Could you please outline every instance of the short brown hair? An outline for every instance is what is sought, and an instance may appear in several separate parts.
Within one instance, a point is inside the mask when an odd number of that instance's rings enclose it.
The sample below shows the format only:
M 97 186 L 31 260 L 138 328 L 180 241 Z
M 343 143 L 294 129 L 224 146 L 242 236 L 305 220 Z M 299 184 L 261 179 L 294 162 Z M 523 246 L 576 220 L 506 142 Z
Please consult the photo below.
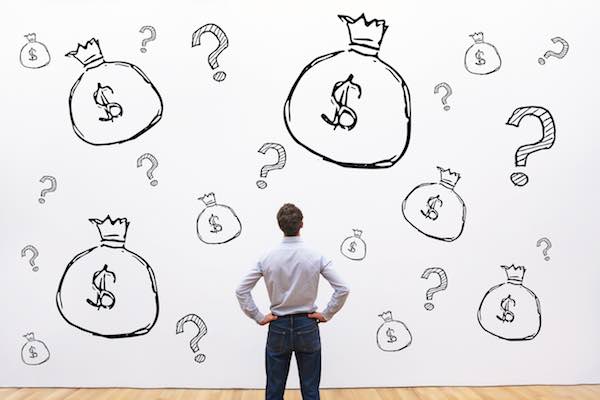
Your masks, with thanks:
M 293 204 L 289 203 L 285 203 L 279 210 L 277 214 L 277 219 L 280 229 L 284 232 L 285 236 L 297 236 L 302 225 L 303 215 L 300 209 Z

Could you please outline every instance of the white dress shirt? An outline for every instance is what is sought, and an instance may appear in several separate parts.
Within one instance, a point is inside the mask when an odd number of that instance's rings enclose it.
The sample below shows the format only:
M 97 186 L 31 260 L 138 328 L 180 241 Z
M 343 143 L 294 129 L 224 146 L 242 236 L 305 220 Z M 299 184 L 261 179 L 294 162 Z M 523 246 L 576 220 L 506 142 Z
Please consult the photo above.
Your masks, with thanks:
M 307 247 L 299 236 L 284 237 L 279 246 L 269 252 L 260 259 L 242 280 L 236 291 L 237 298 L 244 313 L 257 322 L 263 320 L 264 316 L 257 307 L 251 295 L 251 291 L 262 276 L 264 278 L 271 304 L 270 310 L 273 315 L 280 316 L 299 313 L 313 313 L 318 309 L 315 303 L 317 297 L 320 274 L 328 281 L 334 290 L 333 294 L 322 314 L 328 321 L 343 306 L 349 293 L 349 289 L 334 270 L 331 261 Z

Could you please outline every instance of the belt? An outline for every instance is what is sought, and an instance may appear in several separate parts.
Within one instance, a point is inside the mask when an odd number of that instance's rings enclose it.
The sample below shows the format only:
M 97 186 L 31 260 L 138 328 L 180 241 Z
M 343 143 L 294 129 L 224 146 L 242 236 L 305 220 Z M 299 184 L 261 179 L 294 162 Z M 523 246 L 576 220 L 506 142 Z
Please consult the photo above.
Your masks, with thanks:
M 278 318 L 282 318 L 299 317 L 308 317 L 308 314 L 310 313 L 295 313 L 297 314 L 293 314 L 283 315 L 281 316 L 277 315 Z

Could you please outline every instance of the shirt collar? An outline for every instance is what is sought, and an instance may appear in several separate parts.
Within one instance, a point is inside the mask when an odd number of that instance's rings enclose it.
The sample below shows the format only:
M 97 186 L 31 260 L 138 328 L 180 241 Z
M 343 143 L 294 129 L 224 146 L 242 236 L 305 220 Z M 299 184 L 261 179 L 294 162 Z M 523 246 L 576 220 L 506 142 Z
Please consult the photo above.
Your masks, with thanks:
M 284 236 L 282 242 L 283 243 L 298 243 L 302 242 L 302 238 L 299 236 Z

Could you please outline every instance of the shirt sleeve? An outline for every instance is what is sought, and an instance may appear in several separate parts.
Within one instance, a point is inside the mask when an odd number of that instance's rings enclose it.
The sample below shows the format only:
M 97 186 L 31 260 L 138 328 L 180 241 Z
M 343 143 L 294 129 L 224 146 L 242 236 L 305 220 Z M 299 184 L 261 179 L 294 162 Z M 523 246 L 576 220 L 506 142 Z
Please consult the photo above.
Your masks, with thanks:
M 325 309 L 321 314 L 325 317 L 326 320 L 330 320 L 336 312 L 337 312 L 342 308 L 349 294 L 349 289 L 338 274 L 333 268 L 332 261 L 322 258 L 321 265 L 321 275 L 327 280 L 334 290 L 331 298 Z
M 262 270 L 261 272 L 260 262 L 257 262 L 255 266 L 244 277 L 236 290 L 236 295 L 242 311 L 249 317 L 255 320 L 257 323 L 263 320 L 265 316 L 261 313 L 255 303 L 251 294 L 251 291 L 262 276 Z

